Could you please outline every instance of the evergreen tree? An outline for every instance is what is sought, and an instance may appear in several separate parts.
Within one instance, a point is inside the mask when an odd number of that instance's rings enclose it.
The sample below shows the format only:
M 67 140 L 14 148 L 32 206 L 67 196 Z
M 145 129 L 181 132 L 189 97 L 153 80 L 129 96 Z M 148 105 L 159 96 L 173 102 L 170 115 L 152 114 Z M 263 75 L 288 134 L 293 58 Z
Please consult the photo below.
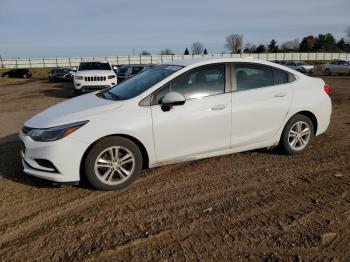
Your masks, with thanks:
M 185 55 L 189 55 L 189 51 L 188 48 L 186 48 L 184 54 Z
M 265 45 L 262 44 L 258 45 L 258 46 L 255 50 L 256 53 L 262 53 L 266 52 L 266 48 Z
M 206 55 L 208 54 L 207 49 L 205 47 L 203 54 Z
M 277 41 L 273 39 L 272 39 L 269 45 L 268 46 L 268 50 L 270 53 L 274 53 L 278 52 L 278 48 Z

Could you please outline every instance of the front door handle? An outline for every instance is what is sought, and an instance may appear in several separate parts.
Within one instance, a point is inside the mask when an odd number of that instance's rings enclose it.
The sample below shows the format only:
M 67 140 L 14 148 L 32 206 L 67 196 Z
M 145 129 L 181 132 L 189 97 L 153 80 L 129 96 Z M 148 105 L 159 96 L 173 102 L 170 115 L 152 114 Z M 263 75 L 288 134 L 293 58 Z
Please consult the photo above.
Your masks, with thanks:
M 222 104 L 218 105 L 217 105 L 211 108 L 211 110 L 216 111 L 222 110 L 226 108 L 226 105 Z
M 281 98 L 286 96 L 286 93 L 285 93 L 279 92 L 281 93 L 276 93 L 274 96 L 278 98 Z

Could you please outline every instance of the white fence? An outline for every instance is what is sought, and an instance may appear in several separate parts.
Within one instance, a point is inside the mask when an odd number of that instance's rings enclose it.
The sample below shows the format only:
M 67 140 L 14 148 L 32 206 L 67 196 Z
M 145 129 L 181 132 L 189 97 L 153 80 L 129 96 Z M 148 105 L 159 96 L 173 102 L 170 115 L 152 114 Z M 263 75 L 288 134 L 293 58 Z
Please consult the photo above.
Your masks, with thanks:
M 177 60 L 200 57 L 233 57 L 237 58 L 242 57 L 253 57 L 257 59 L 268 60 L 294 60 L 315 61 L 319 61 L 337 59 L 350 60 L 350 53 L 258 53 L 252 54 L 220 54 L 198 55 L 161 55 L 139 56 L 115 56 L 93 57 L 76 57 L 54 58 L 38 58 L 16 59 L 2 59 L 0 56 L 0 68 L 44 68 L 67 67 L 74 67 L 78 66 L 80 62 L 85 61 L 97 60 L 100 61 L 102 60 L 107 61 L 114 65 L 123 64 L 157 64 Z

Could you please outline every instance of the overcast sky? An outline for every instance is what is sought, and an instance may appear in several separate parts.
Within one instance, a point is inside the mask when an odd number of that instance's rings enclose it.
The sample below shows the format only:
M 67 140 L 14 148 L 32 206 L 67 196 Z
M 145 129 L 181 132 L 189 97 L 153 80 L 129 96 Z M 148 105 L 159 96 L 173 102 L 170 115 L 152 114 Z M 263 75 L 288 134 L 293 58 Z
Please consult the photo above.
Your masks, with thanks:
M 5 57 L 28 57 L 83 56 L 93 55 L 97 56 L 138 54 L 143 50 L 147 50 L 154 54 L 159 53 L 162 48 L 170 48 L 176 53 L 182 53 L 186 47 L 190 47 L 193 41 L 201 41 L 209 52 L 222 52 L 224 48 L 224 40 L 226 35 L 233 33 L 239 33 L 244 35 L 244 42 L 258 43 L 268 43 L 273 37 L 280 44 L 285 41 L 297 38 L 301 40 L 303 36 L 329 32 L 339 39 L 345 35 L 344 31 L 350 24 L 350 0 L 295 0 L 291 1 L 275 0 L 214 0 L 210 1 L 204 0 L 32 0 L 0 0 L 0 56 Z

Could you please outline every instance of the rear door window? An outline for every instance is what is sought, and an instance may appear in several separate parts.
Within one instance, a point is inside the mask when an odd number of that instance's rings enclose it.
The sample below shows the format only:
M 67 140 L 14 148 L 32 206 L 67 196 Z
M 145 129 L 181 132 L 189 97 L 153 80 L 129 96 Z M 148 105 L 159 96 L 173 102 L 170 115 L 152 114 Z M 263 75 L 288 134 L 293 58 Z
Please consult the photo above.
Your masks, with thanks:
M 287 83 L 291 82 L 289 80 L 289 73 L 286 72 L 275 68 L 273 70 L 274 85 L 278 85 Z
M 258 88 L 270 86 L 274 86 L 274 81 L 273 76 L 272 67 L 258 64 L 250 63 L 235 63 L 235 69 L 237 88 L 238 91 L 243 91 Z

